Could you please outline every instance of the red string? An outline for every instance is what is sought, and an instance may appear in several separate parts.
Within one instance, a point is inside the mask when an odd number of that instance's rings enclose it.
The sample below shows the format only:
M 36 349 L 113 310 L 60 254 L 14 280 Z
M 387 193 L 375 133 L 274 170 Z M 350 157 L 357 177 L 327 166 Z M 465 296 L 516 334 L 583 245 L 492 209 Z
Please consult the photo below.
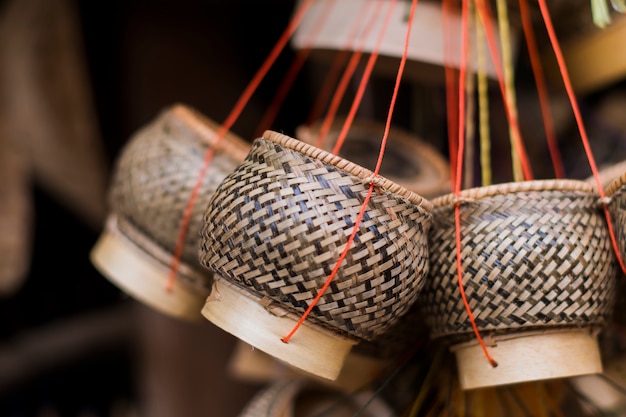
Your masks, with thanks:
M 258 137 L 262 136 L 263 132 L 271 127 L 275 120 L 286 98 L 312 50 L 312 47 L 304 47 L 298 51 L 296 57 L 289 68 L 271 103 L 267 108 L 256 130 L 254 137 Z M 337 0 L 330 0 L 326 5 L 320 15 L 316 20 L 315 29 L 310 39 L 315 41 L 321 32 Z
M 506 92 L 504 81 L 503 71 L 501 65 L 501 60 L 495 40 L 496 39 L 491 22 L 492 20 L 487 6 L 483 0 L 476 0 L 476 4 L 480 17 L 482 23 L 487 35 L 489 49 L 497 75 L 502 95 L 504 99 L 507 119 L 511 129 L 514 143 L 520 159 L 525 179 L 530 180 L 533 176 L 530 164 L 522 141 L 518 122 L 516 114 L 512 110 L 512 103 L 509 102 L 509 98 Z
M 458 146 L 456 138 L 456 134 L 458 130 L 458 123 L 457 106 L 454 104 L 458 102 L 456 87 L 456 72 L 450 63 L 452 52 L 452 41 L 446 34 L 451 33 L 450 17 L 453 9 L 451 4 L 451 0 L 442 0 L 442 22 L 444 42 L 444 63 L 446 86 L 446 101 L 448 129 L 448 141 L 450 160 L 450 175 L 451 185 L 453 189 L 455 188 L 457 167 L 457 160 Z
M 561 156 L 558 147 L 551 114 L 546 86 L 541 66 L 540 56 L 534 35 L 532 22 L 528 8 L 528 4 L 527 0 L 519 0 L 519 4 L 522 24 L 527 46 L 534 75 L 536 82 L 542 114 L 547 142 L 555 173 L 555 178 L 563 178 L 565 175 Z
M 375 46 L 370 55 L 365 69 L 350 109 L 342 127 L 342 129 L 334 146 L 333 151 L 334 154 L 338 154 L 344 142 L 352 122 L 355 117 L 368 83 L 375 64 L 379 55 L 379 49 L 391 19 L 393 10 L 395 6 L 396 0 L 392 0 L 389 5 L 388 11 L 380 33 Z M 382 162 L 379 158 L 379 163 Z
M 365 42 L 384 2 L 378 1 L 373 3 L 377 6 L 370 15 L 370 20 L 363 26 L 365 29 L 361 36 L 360 43 L 355 49 L 334 93 L 325 118 L 320 129 L 316 143 L 317 148 L 322 146 L 330 128 L 345 92 L 363 54 L 363 50 Z M 365 14 L 368 8 L 362 8 L 360 17 L 356 19 L 356 22 L 362 22 L 362 18 Z M 356 27 L 352 35 L 356 37 L 361 27 Z
M 374 189 L 374 181 L 370 185 L 360 211 L 358 215 L 352 232 L 343 251 L 328 278 L 312 302 L 289 334 L 281 339 L 286 344 L 303 323 L 328 287 L 335 276 L 349 249 L 355 237 Z M 381 166 L 391 122 L 391 117 L 395 107 L 395 103 L 402 75 L 404 71 L 412 25 L 415 10 L 418 0 L 412 0 L 412 5 L 409 18 L 408 23 L 403 54 L 400 63 L 393 95 L 389 109 L 385 130 L 382 138 L 380 150 L 376 167 L 373 173 L 372 178 L 377 176 Z M 396 0 L 391 0 L 389 16 L 391 15 L 391 9 L 395 6 Z M 387 19 L 385 25 L 382 30 L 385 31 L 388 23 Z
M 323 83 L 318 94 L 314 104 L 306 120 L 306 125 L 309 126 L 313 124 L 320 116 L 323 112 L 324 106 L 328 101 L 336 85 L 338 79 L 349 55 L 348 49 L 342 49 L 336 53 L 329 70 L 326 75 Z
M 251 80 L 226 119 L 218 131 L 213 144 L 206 152 L 204 158 L 203 165 L 200 170 L 197 181 L 192 191 L 181 221 L 181 225 L 168 281 L 165 288 L 169 291 L 173 289 L 190 221 L 194 206 L 204 178 L 214 154 L 214 149 L 219 146 L 223 138 L 235 122 L 267 73 L 282 51 L 308 9 L 312 4 L 314 0 L 304 0 L 292 18 L 287 27 L 260 68 Z
M 561 74 L 574 114 L 581 137 L 586 155 L 592 171 L 603 206 L 612 245 L 622 271 L 626 274 L 626 267 L 620 253 L 606 200 L 606 196 L 592 152 L 586 131 L 567 69 L 564 58 L 557 39 L 547 7 L 544 0 L 538 0 L 542 15 Z
M 463 282 L 463 275 L 461 245 L 460 201 L 455 204 L 455 225 L 456 247 L 456 258 L 458 285 L 461 295 L 462 300 L 470 320 L 473 330 L 485 356 L 493 367 L 497 367 L 497 362 L 491 357 L 476 325 L 475 319 L 465 293 Z M 465 120 L 465 80 L 468 43 L 468 0 L 463 0 L 462 5 L 462 32 L 463 38 L 460 67 L 459 72 L 459 121 Z M 465 139 L 464 124 L 459 122 L 458 137 L 458 166 L 456 174 L 455 195 L 459 200 L 462 180 L 462 170 Z

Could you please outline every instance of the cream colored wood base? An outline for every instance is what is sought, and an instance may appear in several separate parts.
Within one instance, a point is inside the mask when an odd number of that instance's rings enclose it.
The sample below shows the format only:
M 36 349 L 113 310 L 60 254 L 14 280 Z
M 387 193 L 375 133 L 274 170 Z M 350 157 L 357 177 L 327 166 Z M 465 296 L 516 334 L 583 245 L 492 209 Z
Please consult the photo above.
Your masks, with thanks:
M 265 307 L 262 300 L 216 275 L 213 289 L 202 310 L 204 317 L 219 327 L 258 349 L 301 370 L 326 379 L 336 380 L 352 347 L 358 341 L 331 332 L 318 326 L 305 322 L 286 344 L 281 340 L 295 327 L 299 317 L 280 308 L 269 305 Z
M 237 344 L 229 363 L 229 373 L 234 377 L 243 381 L 260 382 L 264 383 L 289 378 L 300 377 L 307 374 L 240 340 Z M 362 388 L 379 375 L 389 363 L 377 358 L 369 357 L 351 351 L 346 357 L 344 364 L 338 377 L 335 381 L 322 378 L 317 378 L 319 382 L 331 385 L 346 392 L 353 392 Z
M 90 259 L 93 265 L 108 279 L 128 294 L 147 305 L 161 312 L 174 317 L 194 321 L 202 319 L 201 310 L 204 302 L 209 292 L 201 292 L 184 285 L 178 279 L 170 291 L 166 287 L 169 277 L 169 271 L 167 267 L 144 252 L 118 231 L 114 229 L 109 221 L 109 226 L 103 232 L 92 249 Z
M 504 336 L 488 346 L 488 351 L 498 364 L 495 368 L 488 362 L 480 345 L 474 342 L 454 346 L 450 349 L 455 353 L 461 387 L 465 390 L 486 387 L 549 379 L 577 376 L 602 372 L 601 356 L 596 336 L 586 329 L 576 330 L 560 330 L 541 332 L 530 332 Z

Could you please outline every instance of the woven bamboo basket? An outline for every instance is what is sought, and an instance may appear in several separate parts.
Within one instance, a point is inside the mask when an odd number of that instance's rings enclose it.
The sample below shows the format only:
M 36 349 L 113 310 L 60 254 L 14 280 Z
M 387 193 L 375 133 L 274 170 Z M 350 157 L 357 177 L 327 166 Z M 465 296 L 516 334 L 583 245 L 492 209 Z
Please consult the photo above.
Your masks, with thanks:
M 183 218 L 193 189 L 198 180 L 206 152 L 215 141 L 220 126 L 185 105 L 177 104 L 163 110 L 157 117 L 136 132 L 126 144 L 116 162 L 108 196 L 110 212 L 104 229 L 90 255 L 92 263 L 108 279 L 130 295 L 160 312 L 179 318 L 200 320 L 202 305 L 209 294 L 212 282 L 212 273 L 199 264 L 197 257 L 200 224 L 208 201 L 223 178 L 233 170 L 245 157 L 251 145 L 230 133 L 222 139 L 207 170 L 191 216 L 174 286 L 170 292 L 166 289 Z
M 480 187 L 461 191 L 458 201 L 453 193 L 433 200 L 433 224 L 430 235 L 430 275 L 419 299 L 433 337 L 450 345 L 456 356 L 461 385 L 465 389 L 602 372 L 597 334 L 605 325 L 613 309 L 617 276 L 616 258 L 612 250 L 607 226 L 598 202 L 599 197 L 590 183 L 574 180 L 538 180 Z M 498 366 L 493 368 L 486 359 L 474 333 L 458 287 L 456 260 L 455 203 L 460 202 L 463 284 L 468 302 L 481 335 Z
M 259 349 L 302 370 L 329 379 L 336 379 L 349 350 L 361 340 L 371 340 L 397 321 L 415 300 L 428 272 L 427 235 L 431 220 L 431 204 L 424 198 L 380 176 L 375 179 L 375 190 L 367 206 L 356 237 L 335 277 L 292 339 L 287 344 L 280 340 L 291 331 L 326 282 L 348 241 L 374 174 L 363 167 L 298 140 L 273 131 L 267 131 L 255 141 L 245 161 L 223 181 L 209 203 L 201 232 L 200 262 L 216 272 L 214 289 L 202 312 L 213 323 Z
M 392 127 L 389 132 L 385 152 L 385 157 L 382 164 L 380 174 L 386 178 L 428 199 L 436 197 L 450 192 L 449 164 L 442 154 L 433 146 L 418 136 L 400 127 Z M 338 155 L 362 166 L 375 166 L 385 128 L 384 124 L 378 121 L 366 119 L 357 119 L 351 124 Z M 296 129 L 296 137 L 310 144 L 316 142 L 322 128 L 322 122 L 318 121 L 310 126 L 302 125 Z M 332 149 L 337 141 L 346 120 L 339 118 L 332 123 L 324 140 L 323 149 Z

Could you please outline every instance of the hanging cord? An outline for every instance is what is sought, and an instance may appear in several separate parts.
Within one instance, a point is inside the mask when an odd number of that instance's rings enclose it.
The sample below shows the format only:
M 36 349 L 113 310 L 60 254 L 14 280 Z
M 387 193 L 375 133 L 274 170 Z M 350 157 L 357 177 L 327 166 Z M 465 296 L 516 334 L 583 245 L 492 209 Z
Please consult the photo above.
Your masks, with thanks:
M 391 0 L 383 27 L 380 33 L 375 47 L 370 55 L 352 104 L 333 149 L 332 153 L 338 154 L 347 136 L 348 131 L 355 117 L 361 102 L 379 54 L 379 50 L 394 10 L 396 2 L 396 0 Z M 389 132 L 392 114 L 391 111 L 388 115 L 385 133 L 385 142 Z M 401 78 L 396 79 L 397 84 L 392 103 L 396 104 L 395 101 Z M 382 160 L 382 147 L 381 153 L 374 176 L 378 174 Z M 403 57 L 406 62 L 406 56 L 403 56 Z M 408 48 L 408 38 L 406 42 Z M 406 55 L 406 49 L 404 53 Z
M 522 24 L 534 76 L 537 88 L 547 142 L 549 151 L 555 172 L 555 177 L 558 179 L 565 177 L 562 159 L 559 150 L 553 125 L 553 121 L 547 92 L 547 88 L 541 66 L 540 56 L 533 30 L 532 23 L 527 0 L 519 0 L 519 5 Z
M 354 21 L 350 35 L 343 49 L 337 53 L 326 76 L 319 93 L 309 115 L 306 120 L 306 125 L 310 126 L 318 119 L 323 112 L 325 106 L 331 96 L 339 78 L 341 71 L 344 67 L 349 56 L 353 56 L 355 54 L 349 54 L 349 50 L 355 43 L 362 26 L 359 24 L 365 19 L 366 13 L 369 9 L 368 5 L 359 9 L 359 14 Z M 322 147 L 323 140 L 317 142 L 318 147 Z M 376 16 L 375 12 L 372 17 Z
M 306 126 L 310 126 L 321 117 L 320 116 L 324 111 L 325 106 L 332 94 L 333 90 L 337 84 L 338 79 L 342 69 L 345 65 L 350 55 L 348 49 L 346 48 L 336 52 L 335 57 L 325 77 L 321 87 L 309 114 L 306 119 L 305 124 Z
M 371 181 L 369 188 L 354 225 L 353 230 L 346 244 L 344 249 L 331 273 L 318 293 L 289 334 L 281 339 L 286 344 L 303 323 L 328 287 L 338 271 L 341 264 L 345 258 L 352 242 L 353 242 L 368 205 L 375 186 L 375 181 Z M 380 150 L 376 166 L 371 178 L 375 180 L 378 175 L 382 162 L 390 127 L 391 119 L 395 105 L 397 95 L 406 62 L 411 29 L 413 23 L 415 10 L 418 0 L 412 0 L 412 5 L 407 27 L 404 48 L 397 75 L 384 132 L 381 142 Z M 392 14 L 392 11 L 396 4 L 396 0 L 390 0 L 389 12 L 388 12 L 381 32 L 385 32 Z M 382 39 L 382 34 L 375 49 L 377 50 Z M 365 85 L 363 83 L 360 87 L 364 89 Z
M 329 108 L 318 133 L 318 137 L 316 142 L 316 146 L 321 148 L 332 125 L 333 121 L 342 99 L 362 56 L 365 43 L 384 3 L 381 1 L 374 2 L 376 6 L 370 15 L 369 20 L 366 24 L 359 29 L 364 28 L 364 32 L 360 36 L 360 42 L 353 52 L 348 64 L 333 95 Z M 362 9 L 361 13 L 365 14 L 366 9 Z M 361 19 L 357 19 L 356 22 L 361 22 Z M 357 35 L 358 31 L 353 34 Z
M 475 0 L 483 26 L 486 30 L 489 49 L 497 76 L 504 101 L 507 119 L 512 133 L 514 145 L 521 163 L 525 179 L 529 180 L 533 178 L 531 167 L 522 140 L 516 113 L 513 110 L 513 106 L 509 99 L 509 95 L 506 94 L 506 90 L 500 56 L 495 40 L 496 38 L 490 23 L 491 21 L 489 10 L 484 0 Z
M 470 306 L 467 300 L 463 284 L 462 254 L 461 249 L 462 244 L 461 235 L 460 212 L 460 194 L 462 178 L 462 167 L 464 151 L 465 139 L 463 124 L 459 124 L 458 135 L 458 156 L 457 160 L 459 165 L 456 172 L 455 195 L 457 199 L 455 206 L 456 258 L 458 285 L 462 299 L 464 305 L 476 337 L 485 355 L 489 362 L 493 367 L 497 367 L 497 362 L 491 357 L 481 336 L 477 326 Z M 468 18 L 469 0 L 462 0 L 462 31 L 463 37 L 459 81 L 459 120 L 465 120 L 465 77 L 467 61 L 468 27 Z
M 272 101 L 266 110 L 256 130 L 254 137 L 258 137 L 262 136 L 263 132 L 271 127 L 275 120 L 280 110 L 298 75 L 301 71 L 312 50 L 312 46 L 306 46 L 298 51 L 294 60 L 290 66 Z M 318 16 L 315 22 L 313 34 L 309 39 L 312 44 L 319 36 L 335 5 L 338 0 L 329 0 L 325 5 L 320 16 Z
M 465 131 L 464 138 L 465 142 L 464 161 L 464 171 L 462 188 L 471 188 L 474 182 L 475 142 L 476 131 L 475 126 L 475 102 L 474 98 L 475 94 L 475 79 L 473 71 L 466 71 L 465 76 L 466 79 L 464 92 L 465 96 L 465 117 L 463 121 L 465 124 Z M 469 17 L 473 15 L 473 2 L 468 3 L 468 34 L 472 29 L 472 21 Z M 468 41 L 466 53 L 468 57 L 473 55 L 473 44 Z
M 481 186 L 486 186 L 492 184 L 491 155 L 490 128 L 488 86 L 488 78 L 486 73 L 487 63 L 487 52 L 484 46 L 485 40 L 485 33 L 480 23 L 480 18 L 476 9 L 474 15 L 476 39 L 477 64 L 478 68 L 477 75 L 477 81 L 479 116 L 480 157 L 481 181 Z
M 452 0 L 442 0 L 442 22 L 444 50 L 444 61 L 446 101 L 447 125 L 448 141 L 450 164 L 450 178 L 452 190 L 455 188 L 457 165 L 458 144 L 456 139 L 459 121 L 457 111 L 457 104 L 458 102 L 456 80 L 457 80 L 456 71 L 450 62 L 455 54 L 452 48 L 453 41 L 447 35 L 452 33 L 450 18 L 453 12 Z
M 544 0 L 538 0 L 542 15 L 560 71 L 574 114 L 587 158 L 593 174 L 603 207 L 611 241 L 613 248 L 622 271 L 626 274 L 626 267 L 621 256 L 611 218 L 605 193 L 592 152 L 575 95 L 572 86 L 566 66 L 565 61 L 556 36 L 549 13 Z
M 510 111 L 517 121 L 518 116 L 514 83 L 514 71 L 512 59 L 510 29 L 510 25 L 508 17 L 507 0 L 496 0 L 498 27 L 500 36 L 502 56 L 506 101 Z M 511 156 L 513 171 L 513 177 L 515 181 L 521 181 L 524 176 L 519 155 L 520 155 L 514 138 L 516 134 L 511 126 L 509 126 L 509 134 L 511 142 Z
M 180 228 L 169 277 L 166 288 L 169 292 L 173 289 L 176 278 L 179 265 L 194 206 L 205 175 L 212 160 L 215 150 L 239 116 L 265 76 L 280 54 L 314 0 L 304 0 L 296 12 L 285 30 L 262 65 L 249 83 L 224 122 L 220 127 L 216 135 L 214 144 L 207 149 L 204 158 L 203 164 L 199 172 L 198 179 L 192 191 L 185 210 L 182 217 Z

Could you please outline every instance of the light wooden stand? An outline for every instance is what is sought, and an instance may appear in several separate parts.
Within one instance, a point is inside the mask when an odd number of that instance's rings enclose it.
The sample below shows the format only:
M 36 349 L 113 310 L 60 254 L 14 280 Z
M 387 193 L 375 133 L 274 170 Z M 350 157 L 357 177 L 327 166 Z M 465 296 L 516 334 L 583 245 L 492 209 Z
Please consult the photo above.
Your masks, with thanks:
M 286 311 L 277 306 L 264 305 L 264 300 L 257 298 L 251 293 L 235 286 L 216 274 L 214 287 L 202 310 L 202 314 L 212 323 L 258 349 L 297 368 L 320 377 L 333 380 L 337 379 L 347 356 L 356 340 L 340 336 L 318 326 L 305 322 L 287 343 L 281 340 L 293 329 L 299 319 L 295 314 Z
M 585 329 L 574 329 L 539 332 L 530 332 L 504 336 L 491 341 L 486 349 L 499 365 L 494 367 L 488 362 L 480 345 L 474 341 L 451 347 L 456 356 L 461 388 L 468 390 L 486 387 L 549 379 L 569 377 L 590 374 L 601 373 L 603 369 L 596 335 Z
M 133 243 L 116 228 L 116 220 L 113 215 L 107 222 L 107 226 L 98 239 L 90 253 L 90 259 L 93 265 L 108 279 L 134 298 L 163 313 L 178 318 L 195 321 L 202 320 L 201 309 L 209 292 L 203 293 L 182 284 L 180 280 L 176 280 L 172 289 L 168 291 L 166 287 L 169 276 L 169 269 L 167 265 L 148 255 Z

